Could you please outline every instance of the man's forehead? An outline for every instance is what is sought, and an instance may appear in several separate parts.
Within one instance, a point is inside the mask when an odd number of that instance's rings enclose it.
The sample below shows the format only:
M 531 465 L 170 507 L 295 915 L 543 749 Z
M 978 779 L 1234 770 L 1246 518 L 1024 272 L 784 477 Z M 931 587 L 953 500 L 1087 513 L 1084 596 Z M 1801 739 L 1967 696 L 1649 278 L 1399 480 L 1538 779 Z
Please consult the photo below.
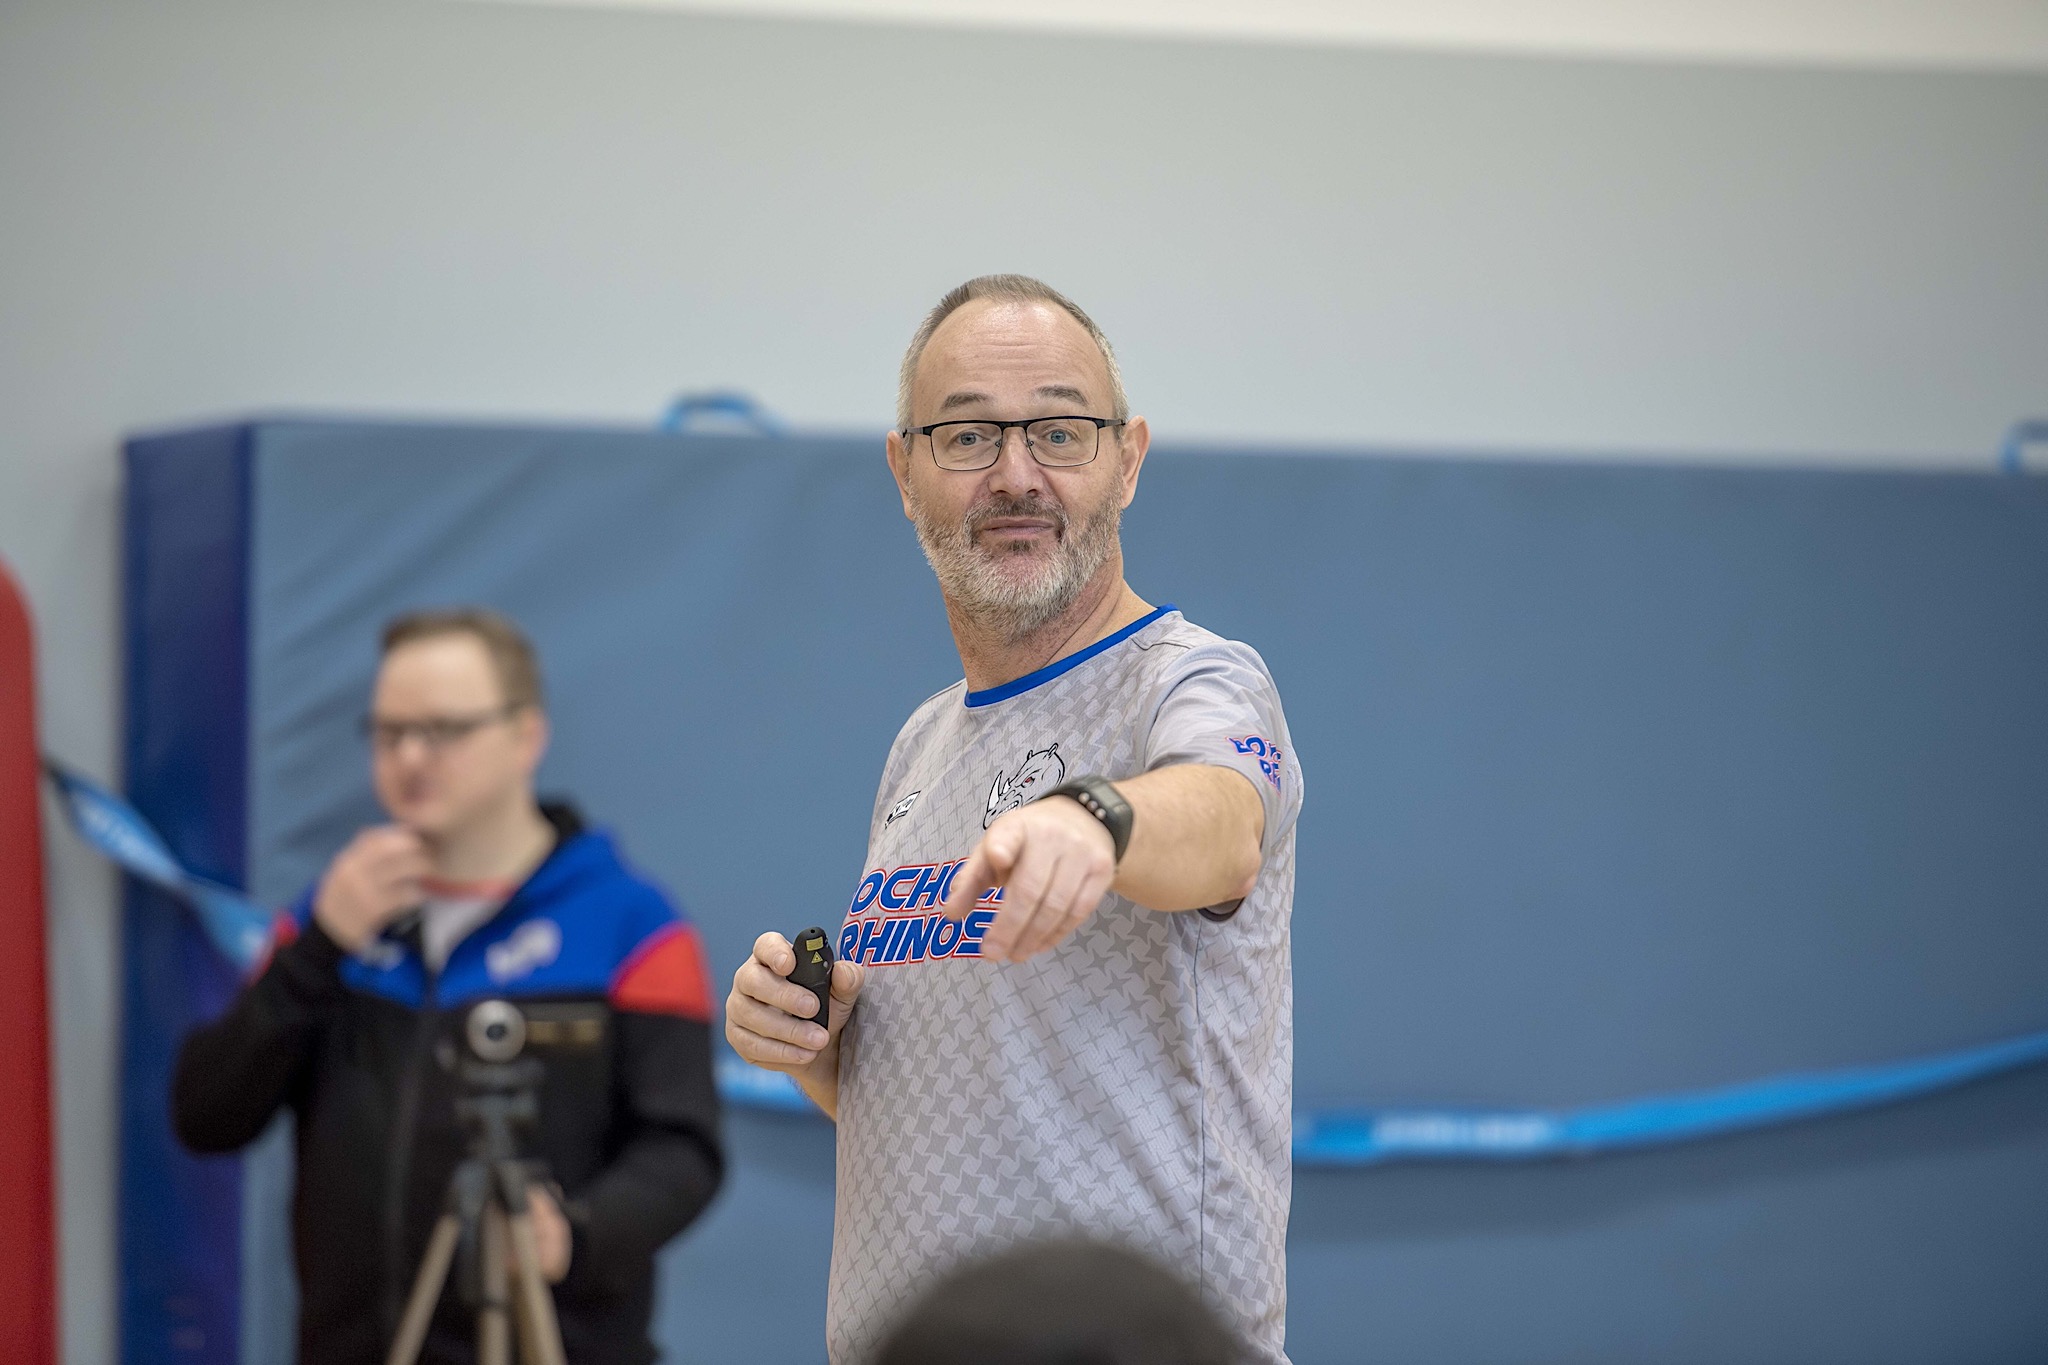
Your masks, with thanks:
M 381 693 L 393 690 L 472 693 L 497 690 L 499 678 L 484 642 L 466 633 L 451 633 L 408 641 L 394 647 L 381 661 L 376 677 L 375 690 Z
M 1108 368 L 1100 350 L 1083 326 L 1062 308 L 1041 301 L 975 300 L 955 311 L 935 330 L 919 362 L 914 387 L 918 410 L 961 408 L 979 403 L 1030 398 L 1088 405 L 1107 401 L 1109 390 Z

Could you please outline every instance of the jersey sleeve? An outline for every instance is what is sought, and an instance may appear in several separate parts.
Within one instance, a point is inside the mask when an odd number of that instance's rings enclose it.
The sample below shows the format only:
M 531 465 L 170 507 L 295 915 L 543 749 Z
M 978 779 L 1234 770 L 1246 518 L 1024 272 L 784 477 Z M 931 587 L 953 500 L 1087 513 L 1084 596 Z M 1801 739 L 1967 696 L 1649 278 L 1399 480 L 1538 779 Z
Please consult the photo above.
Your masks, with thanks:
M 1266 813 L 1261 850 L 1272 850 L 1293 826 L 1303 800 L 1303 782 L 1276 687 L 1261 657 L 1249 646 L 1235 641 L 1218 640 L 1189 649 L 1166 679 L 1146 742 L 1145 771 L 1178 764 L 1203 764 L 1228 768 L 1243 774 L 1259 793 Z

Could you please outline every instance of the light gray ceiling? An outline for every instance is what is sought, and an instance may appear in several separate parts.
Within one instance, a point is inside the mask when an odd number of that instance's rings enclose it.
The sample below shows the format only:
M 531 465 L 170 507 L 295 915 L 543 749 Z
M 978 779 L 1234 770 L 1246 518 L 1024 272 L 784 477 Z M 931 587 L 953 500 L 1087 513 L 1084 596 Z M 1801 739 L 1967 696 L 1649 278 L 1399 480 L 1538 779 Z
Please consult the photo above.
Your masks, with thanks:
M 703 13 L 1144 35 L 1182 39 L 1430 48 L 1631 59 L 1938 69 L 2048 69 L 2048 0 L 1256 0 L 828 0 L 516 0 L 520 3 L 673 9 Z

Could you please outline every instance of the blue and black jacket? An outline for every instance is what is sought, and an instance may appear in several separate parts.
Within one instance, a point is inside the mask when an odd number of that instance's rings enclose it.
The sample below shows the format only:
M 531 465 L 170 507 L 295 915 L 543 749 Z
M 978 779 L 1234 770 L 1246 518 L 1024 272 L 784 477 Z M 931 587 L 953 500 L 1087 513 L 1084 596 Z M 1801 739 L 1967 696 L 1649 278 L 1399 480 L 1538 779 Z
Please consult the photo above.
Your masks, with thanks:
M 490 921 L 456 945 L 438 978 L 427 972 L 415 943 L 386 936 L 348 956 L 313 921 L 311 890 L 281 920 L 272 959 L 220 1020 L 191 1034 L 180 1051 L 172 1095 L 177 1134 L 195 1152 L 233 1151 L 257 1137 L 283 1105 L 295 1112 L 298 1165 L 292 1220 L 300 1284 L 301 1365 L 382 1362 L 454 1167 L 467 1155 L 468 1138 L 456 1115 L 454 1066 L 468 1009 L 485 998 L 511 999 L 529 1018 L 528 1054 L 544 1061 L 539 1120 L 522 1154 L 544 1162 L 564 1192 L 574 1238 L 570 1272 L 554 1292 L 566 1350 L 575 1365 L 643 1365 L 656 1356 L 649 1339 L 655 1253 L 710 1202 L 723 1172 L 709 1033 L 712 1012 L 708 977 L 697 933 L 658 889 L 626 868 L 606 835 L 585 829 L 569 807 L 543 807 L 559 836 L 553 852 Z M 451 1284 L 438 1309 L 424 1355 L 449 1365 L 473 1361 L 473 1319 Z

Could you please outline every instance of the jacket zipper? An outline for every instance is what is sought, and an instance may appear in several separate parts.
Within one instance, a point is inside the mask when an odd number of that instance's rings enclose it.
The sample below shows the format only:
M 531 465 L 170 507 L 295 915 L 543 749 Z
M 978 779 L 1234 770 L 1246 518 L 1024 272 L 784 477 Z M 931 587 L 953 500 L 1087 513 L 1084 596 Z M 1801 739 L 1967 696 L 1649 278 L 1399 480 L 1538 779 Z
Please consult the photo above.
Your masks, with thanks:
M 385 1340 L 390 1340 L 396 1333 L 416 1268 L 407 1266 L 404 1260 L 407 1192 L 416 1141 L 420 1095 L 426 1067 L 430 1061 L 438 1014 L 438 973 L 426 965 L 424 951 L 419 951 L 424 983 L 424 994 L 409 1061 L 402 1081 L 394 1120 L 391 1171 L 386 1197 L 385 1218 L 387 1249 L 385 1279 Z M 417 930 L 408 946 L 419 949 Z

